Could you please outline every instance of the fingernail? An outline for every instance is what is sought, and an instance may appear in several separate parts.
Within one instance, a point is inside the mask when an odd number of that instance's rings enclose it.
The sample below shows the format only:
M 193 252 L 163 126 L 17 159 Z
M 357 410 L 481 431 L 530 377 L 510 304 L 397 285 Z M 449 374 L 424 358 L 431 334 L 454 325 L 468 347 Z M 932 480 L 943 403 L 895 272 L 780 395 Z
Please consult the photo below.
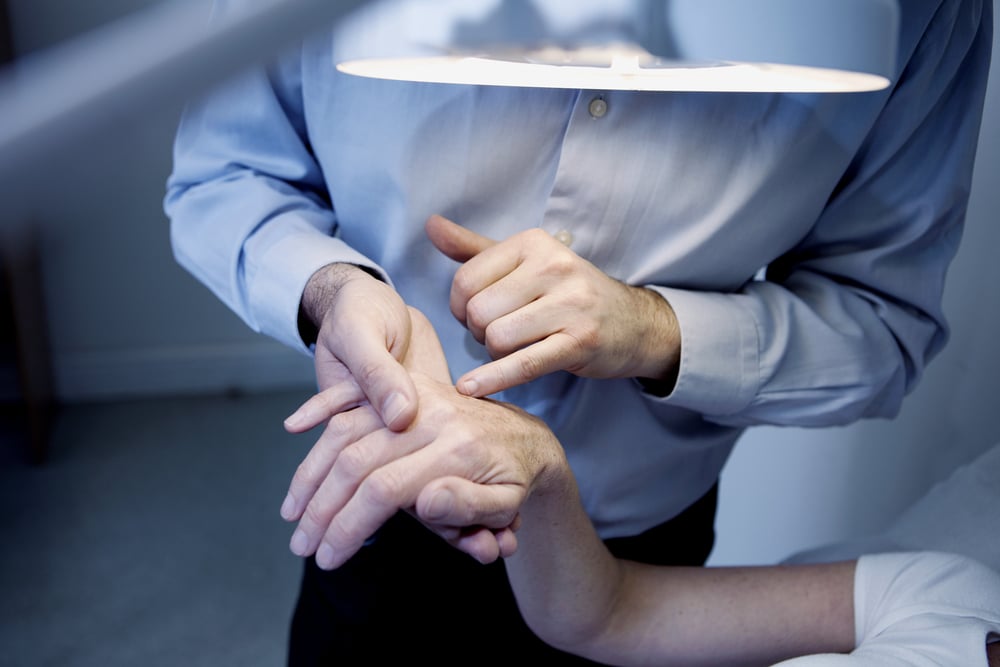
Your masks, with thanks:
M 427 515 L 426 519 L 430 521 L 435 521 L 443 519 L 449 516 L 452 510 L 454 503 L 454 496 L 450 491 L 442 490 L 434 494 L 428 504 L 426 509 Z
M 308 546 L 308 537 L 301 529 L 297 529 L 292 536 L 290 543 L 290 550 L 295 554 L 299 556 L 305 556 Z
M 392 393 L 385 402 L 383 408 L 383 416 L 387 424 L 393 424 L 399 417 L 406 410 L 408 403 L 405 397 L 399 393 Z
M 291 521 L 294 517 L 296 503 L 295 499 L 291 493 L 288 493 L 285 498 L 280 509 L 280 516 L 287 521 Z
M 297 411 L 291 415 L 284 420 L 284 424 L 286 428 L 291 429 L 295 429 L 304 422 L 304 416 L 301 411 Z
M 473 377 L 465 380 L 460 383 L 459 388 L 462 393 L 469 396 L 476 395 L 479 389 L 479 383 Z
M 322 569 L 331 569 L 334 559 L 334 550 L 325 542 L 320 545 L 315 558 L 318 567 Z

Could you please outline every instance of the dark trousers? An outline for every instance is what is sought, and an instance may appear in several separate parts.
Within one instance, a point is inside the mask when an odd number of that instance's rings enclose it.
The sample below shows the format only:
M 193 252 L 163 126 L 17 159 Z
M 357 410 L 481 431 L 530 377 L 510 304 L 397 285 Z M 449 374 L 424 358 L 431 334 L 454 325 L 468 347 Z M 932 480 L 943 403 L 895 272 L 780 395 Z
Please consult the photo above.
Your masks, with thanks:
M 292 623 L 289 648 L 290 666 L 397 664 L 401 655 L 411 664 L 491 664 L 532 657 L 542 665 L 594 664 L 550 648 L 534 636 L 521 619 L 501 562 L 483 566 L 447 544 L 405 513 L 399 513 L 380 530 L 375 540 L 344 565 L 331 573 L 319 569 L 311 558 L 306 561 L 300 594 Z M 605 540 L 611 552 L 621 558 L 659 565 L 703 565 L 713 547 L 717 486 L 680 515 L 637 536 Z

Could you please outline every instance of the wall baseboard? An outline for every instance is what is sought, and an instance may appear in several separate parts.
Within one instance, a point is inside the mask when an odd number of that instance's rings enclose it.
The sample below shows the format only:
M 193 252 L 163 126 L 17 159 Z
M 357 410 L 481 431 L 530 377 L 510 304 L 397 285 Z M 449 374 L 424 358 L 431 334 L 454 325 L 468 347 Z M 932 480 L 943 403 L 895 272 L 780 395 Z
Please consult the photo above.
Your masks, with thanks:
M 63 402 L 87 402 L 171 395 L 241 392 L 255 393 L 315 387 L 313 366 L 310 358 L 270 341 L 244 343 L 188 346 L 147 349 L 113 349 L 61 354 L 54 360 L 55 390 L 57 399 Z

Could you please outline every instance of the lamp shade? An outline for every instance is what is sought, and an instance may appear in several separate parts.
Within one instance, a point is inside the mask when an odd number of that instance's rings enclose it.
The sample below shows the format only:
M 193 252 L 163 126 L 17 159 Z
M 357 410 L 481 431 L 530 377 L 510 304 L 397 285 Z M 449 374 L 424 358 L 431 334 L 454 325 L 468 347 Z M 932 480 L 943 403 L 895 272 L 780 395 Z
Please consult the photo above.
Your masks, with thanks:
M 452 43 L 439 45 L 442 54 L 407 58 L 371 58 L 338 63 L 338 70 L 354 75 L 425 82 L 617 90 L 750 92 L 851 92 L 877 90 L 889 85 L 894 75 L 899 25 L 899 8 L 895 0 L 609 0 L 600 3 L 582 0 L 572 4 L 550 0 L 502 0 L 498 10 L 483 19 L 493 24 L 458 36 Z M 557 18 L 560 5 L 564 18 Z

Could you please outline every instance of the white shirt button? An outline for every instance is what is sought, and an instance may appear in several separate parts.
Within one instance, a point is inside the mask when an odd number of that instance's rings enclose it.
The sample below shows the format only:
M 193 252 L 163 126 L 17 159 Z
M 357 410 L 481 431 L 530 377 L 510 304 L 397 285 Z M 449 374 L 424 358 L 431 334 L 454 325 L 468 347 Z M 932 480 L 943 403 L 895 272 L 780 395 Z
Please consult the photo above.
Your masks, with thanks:
M 574 238 L 571 232 L 565 229 L 561 229 L 553 235 L 555 239 L 564 245 L 568 247 L 572 245 Z
M 606 100 L 602 97 L 595 97 L 590 102 L 588 106 L 588 110 L 592 118 L 599 119 L 605 116 L 608 110 L 608 105 Z

